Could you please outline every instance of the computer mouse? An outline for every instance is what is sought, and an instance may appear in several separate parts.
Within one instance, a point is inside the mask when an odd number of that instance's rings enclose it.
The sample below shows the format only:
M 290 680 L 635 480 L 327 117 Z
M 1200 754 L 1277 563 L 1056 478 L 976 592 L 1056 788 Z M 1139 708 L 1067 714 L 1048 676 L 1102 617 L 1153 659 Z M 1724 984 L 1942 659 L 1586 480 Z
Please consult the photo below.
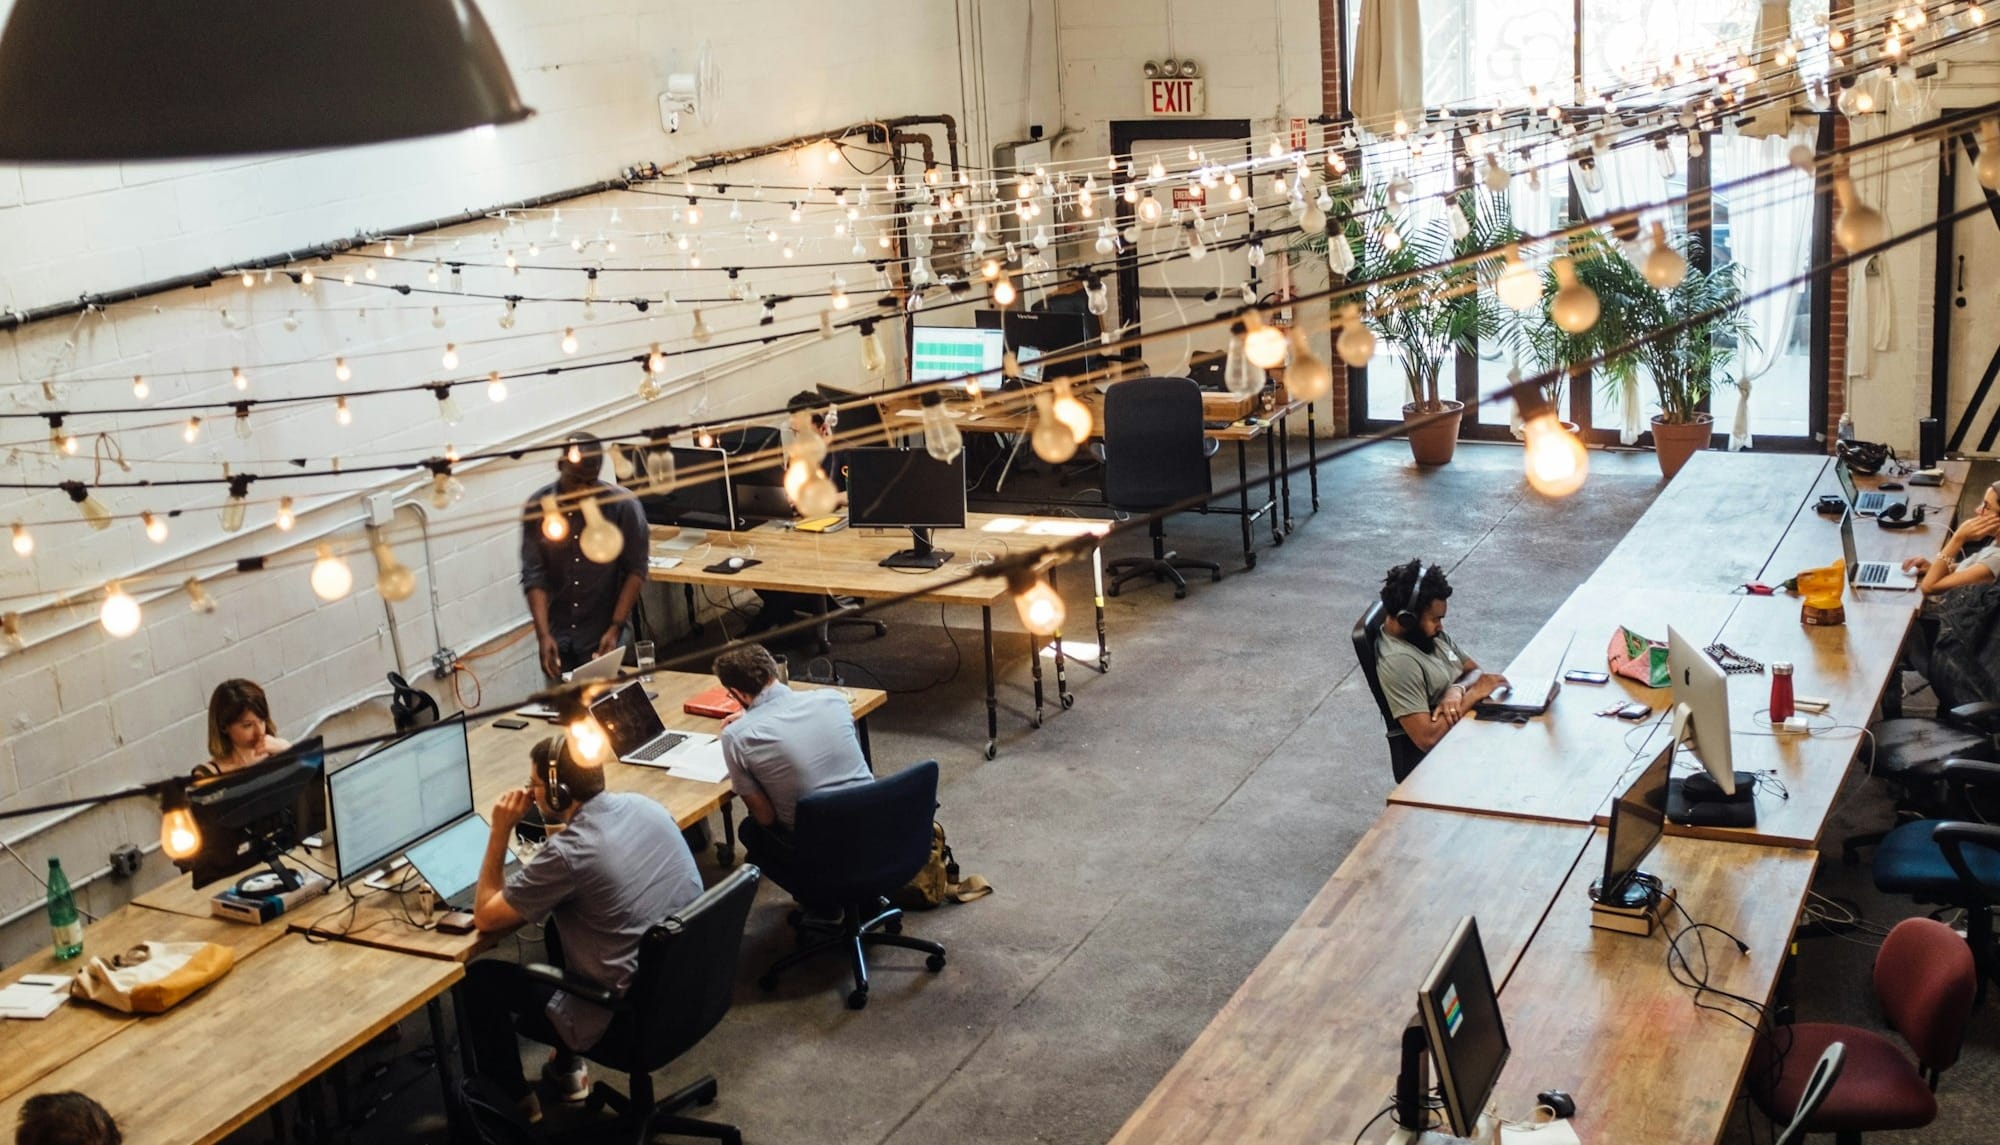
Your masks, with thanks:
M 1573 1117 L 1577 1111 L 1574 1099 L 1564 1091 L 1552 1090 L 1537 1094 L 1537 1103 L 1553 1111 L 1557 1119 L 1567 1119 Z
M 1889 481 L 1891 482 L 1883 482 L 1878 485 L 1879 491 L 1889 492 L 1900 491 L 1904 489 L 1904 485 L 1898 482 Z
M 745 563 L 743 558 L 738 556 L 732 556 L 726 560 L 727 566 L 732 569 L 741 569 Z

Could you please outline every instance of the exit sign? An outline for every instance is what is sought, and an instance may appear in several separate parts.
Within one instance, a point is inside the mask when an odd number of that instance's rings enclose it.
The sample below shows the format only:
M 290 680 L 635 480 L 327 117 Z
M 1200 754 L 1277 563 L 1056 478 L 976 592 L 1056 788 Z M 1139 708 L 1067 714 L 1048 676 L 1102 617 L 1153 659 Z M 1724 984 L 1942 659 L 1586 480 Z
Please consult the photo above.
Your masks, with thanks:
M 1199 117 L 1205 113 L 1205 93 L 1202 78 L 1154 78 L 1146 80 L 1146 106 L 1150 115 L 1164 117 Z

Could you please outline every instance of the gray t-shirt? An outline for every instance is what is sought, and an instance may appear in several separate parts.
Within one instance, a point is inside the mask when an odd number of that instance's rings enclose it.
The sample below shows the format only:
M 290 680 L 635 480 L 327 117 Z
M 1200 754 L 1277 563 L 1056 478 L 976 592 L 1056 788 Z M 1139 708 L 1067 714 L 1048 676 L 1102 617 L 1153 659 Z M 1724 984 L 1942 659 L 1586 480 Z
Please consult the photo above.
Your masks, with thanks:
M 758 792 L 770 801 L 780 825 L 791 828 L 799 799 L 816 791 L 872 779 L 859 745 L 851 711 L 843 692 L 831 689 L 796 691 L 776 681 L 755 698 L 753 704 L 721 733 L 722 751 L 733 788 L 740 796 Z
M 1399 719 L 1405 716 L 1430 713 L 1440 703 L 1446 690 L 1465 670 L 1465 657 L 1448 635 L 1440 633 L 1435 640 L 1435 651 L 1428 653 L 1382 630 L 1377 638 L 1377 676 L 1392 717 Z
M 554 914 L 567 970 L 621 994 L 631 986 L 638 966 L 638 948 L 644 932 L 699 896 L 704 889 L 694 860 L 672 816 L 657 801 L 632 793 L 604 792 L 584 802 L 571 815 L 567 827 L 550 833 L 548 841 L 507 881 L 502 892 L 505 901 L 528 922 L 539 923 Z M 601 1038 L 612 1017 L 603 1007 L 560 993 L 549 1001 L 546 1014 L 571 1050 L 586 1051 Z
M 1976 565 L 1985 567 L 1996 579 L 2000 581 L 2000 544 L 1993 544 L 1968 557 L 1964 557 L 1956 565 L 1953 571 L 1961 571 Z

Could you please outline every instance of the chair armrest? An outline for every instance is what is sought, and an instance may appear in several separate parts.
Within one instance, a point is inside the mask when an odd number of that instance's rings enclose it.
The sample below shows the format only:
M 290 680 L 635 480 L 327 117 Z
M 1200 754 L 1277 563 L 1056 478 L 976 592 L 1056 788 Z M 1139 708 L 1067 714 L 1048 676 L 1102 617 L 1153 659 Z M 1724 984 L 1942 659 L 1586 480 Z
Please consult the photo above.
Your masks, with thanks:
M 2000 888 L 1985 883 L 1974 874 L 1963 853 L 1963 848 L 1969 844 L 2000 852 L 2000 826 L 1953 821 L 1940 821 L 1932 832 L 1932 841 L 1941 851 L 1967 893 L 1989 908 L 2000 893 Z
M 2000 764 L 1979 760 L 1948 758 L 1941 764 L 1941 772 L 1954 794 L 1962 795 L 1966 788 L 1987 788 L 2000 789 Z
M 1976 730 L 1989 731 L 2000 731 L 2000 703 L 1976 702 L 1957 706 L 1947 710 L 1944 721 L 1964 725 Z
M 564 992 L 603 1006 L 616 1007 L 621 1000 L 610 991 L 587 980 L 571 975 L 552 965 L 537 963 L 524 965 L 522 969 L 530 979 L 552 986 Z

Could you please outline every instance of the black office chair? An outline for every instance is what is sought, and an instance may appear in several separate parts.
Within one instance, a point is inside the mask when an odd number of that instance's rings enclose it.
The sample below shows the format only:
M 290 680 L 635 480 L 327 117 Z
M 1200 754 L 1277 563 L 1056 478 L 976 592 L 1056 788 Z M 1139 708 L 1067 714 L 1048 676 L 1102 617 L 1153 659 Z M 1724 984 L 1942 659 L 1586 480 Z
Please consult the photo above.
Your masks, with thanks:
M 1144 378 L 1116 383 L 1104 393 L 1104 498 L 1112 508 L 1127 512 L 1150 512 L 1211 491 L 1210 461 L 1218 444 L 1204 436 L 1201 394 L 1195 382 L 1186 378 Z M 1207 570 L 1214 582 L 1223 578 L 1219 563 L 1182 557 L 1165 548 L 1163 521 L 1154 520 L 1149 529 L 1153 553 L 1150 558 L 1120 558 L 1107 564 L 1108 595 L 1116 596 L 1125 582 L 1145 575 L 1175 585 L 1175 598 L 1185 598 L 1188 586 L 1181 569 Z
M 816 924 L 809 915 L 795 912 L 791 922 L 799 929 L 800 949 L 777 960 L 757 981 L 764 990 L 774 989 L 782 971 L 828 952 L 845 952 L 850 958 L 854 985 L 845 1002 L 851 1010 L 866 1007 L 869 991 L 866 947 L 893 946 L 927 953 L 926 968 L 935 974 L 947 964 L 943 945 L 902 935 L 902 911 L 889 905 L 886 896 L 910 882 L 929 860 L 938 776 L 936 761 L 925 761 L 888 777 L 810 794 L 798 802 L 793 833 L 797 862 L 790 864 L 794 885 L 780 884 L 807 908 L 839 908 L 843 914 L 838 924 Z
M 1884 835 L 1875 856 L 1871 874 L 1878 891 L 1911 897 L 1916 903 L 1964 909 L 1967 938 L 1979 976 L 1978 999 L 1983 1000 L 1987 980 L 2000 978 L 2000 958 L 1996 958 L 1992 911 L 2000 902 L 2000 826 L 1954 820 L 1928 819 L 1902 825 Z M 2000 764 L 1985 761 L 1949 760 L 1942 767 L 1945 780 L 1952 789 L 1954 800 L 1968 806 L 1983 790 L 1989 803 L 2000 788 Z
M 1928 819 L 1969 817 L 1964 809 L 1953 805 L 1943 771 L 1946 760 L 1957 758 L 2000 762 L 2000 704 L 1980 702 L 1964 704 L 1941 712 L 1935 717 L 1901 717 L 1876 721 L 1863 746 L 1862 758 L 1868 773 L 1885 781 L 1894 795 L 1897 825 Z M 1868 832 L 1847 836 L 1843 841 L 1843 860 L 1852 865 L 1859 861 L 1859 848 L 1880 844 L 1889 832 Z
M 733 1145 L 743 1140 L 736 1127 L 680 1116 L 688 1106 L 712 1104 L 718 1092 L 715 1077 L 705 1077 L 662 1100 L 656 1099 L 652 1074 L 694 1047 L 723 1017 L 732 1002 L 742 935 L 761 875 L 757 866 L 745 864 L 681 910 L 649 929 L 641 940 L 637 977 L 622 999 L 588 980 L 570 977 L 558 968 L 538 963 L 525 968 L 529 975 L 613 1011 L 613 1020 L 602 1040 L 582 1056 L 628 1075 L 628 1097 L 601 1083 L 593 1087 L 585 1101 L 593 1112 L 609 1106 L 620 1114 L 619 1128 L 641 1145 L 658 1133 L 711 1138 Z
M 1426 755 L 1408 736 L 1398 720 L 1391 714 L 1377 674 L 1377 638 L 1388 613 L 1385 605 L 1379 599 L 1371 603 L 1353 629 L 1351 637 L 1365 680 L 1384 721 L 1391 757 L 1393 778 L 1400 784 Z
M 543 1139 L 522 1112 L 517 1102 L 511 1098 L 491 1079 L 475 1075 L 462 1079 L 457 1090 L 458 1103 L 478 1145 L 543 1145 Z

